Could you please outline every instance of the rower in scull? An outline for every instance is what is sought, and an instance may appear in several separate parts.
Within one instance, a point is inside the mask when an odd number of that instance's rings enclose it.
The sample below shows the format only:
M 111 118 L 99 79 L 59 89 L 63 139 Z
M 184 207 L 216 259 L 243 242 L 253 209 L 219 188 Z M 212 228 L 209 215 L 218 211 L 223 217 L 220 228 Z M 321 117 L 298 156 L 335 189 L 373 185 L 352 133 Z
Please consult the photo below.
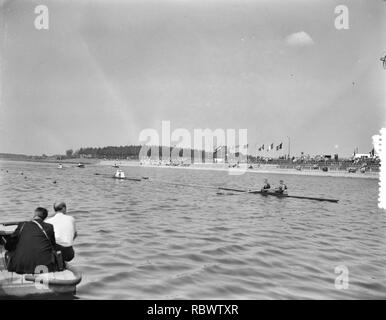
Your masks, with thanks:
M 268 191 L 271 187 L 268 181 L 268 179 L 264 179 L 264 184 L 262 188 L 261 189 L 262 192 L 268 192 Z
M 281 180 L 279 181 L 279 185 L 276 189 L 275 187 L 275 193 L 286 194 L 287 194 L 287 186 L 285 185 L 283 180 Z

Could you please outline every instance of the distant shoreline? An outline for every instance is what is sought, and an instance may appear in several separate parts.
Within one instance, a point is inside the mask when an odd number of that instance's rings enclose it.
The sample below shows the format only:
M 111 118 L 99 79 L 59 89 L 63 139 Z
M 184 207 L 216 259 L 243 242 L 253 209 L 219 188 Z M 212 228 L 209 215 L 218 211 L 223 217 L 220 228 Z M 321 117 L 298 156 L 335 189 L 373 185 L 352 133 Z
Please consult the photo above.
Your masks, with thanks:
M 320 170 L 307 170 L 299 171 L 295 169 L 289 169 L 275 168 L 271 166 L 270 168 L 264 167 L 249 169 L 245 169 L 245 173 L 275 174 L 295 175 L 329 177 L 353 178 L 366 179 L 379 179 L 379 173 L 375 172 L 359 173 L 361 172 L 349 173 L 345 171 L 330 171 L 324 172 Z M 193 164 L 189 166 L 177 166 L 155 165 L 140 165 L 139 161 L 134 161 L 122 160 L 118 161 L 108 160 L 102 160 L 97 164 L 104 166 L 112 166 L 116 165 L 124 167 L 125 166 L 131 166 L 147 168 L 174 169 L 200 170 L 221 171 L 230 171 L 236 174 L 244 171 L 244 169 L 230 168 L 227 167 L 222 164 Z
M 229 171 L 236 175 L 243 172 L 245 169 L 245 173 L 292 175 L 314 176 L 319 177 L 328 177 L 366 179 L 379 180 L 379 172 L 370 172 L 362 173 L 358 172 L 354 173 L 349 173 L 346 171 L 340 171 L 332 170 L 325 172 L 318 170 L 301 170 L 281 168 L 277 168 L 274 166 L 265 166 L 263 165 L 258 168 L 248 169 L 229 168 L 223 164 L 202 163 L 194 164 L 187 166 L 148 165 L 140 165 L 139 161 L 135 160 L 117 160 L 119 161 L 111 160 L 89 159 L 80 158 L 59 160 L 43 159 L 26 159 L 4 158 L 0 158 L 1 161 L 30 162 L 57 164 L 61 163 L 64 164 L 75 164 L 82 163 L 86 165 L 91 165 L 112 166 L 117 165 L 122 167 L 129 166 L 148 168 L 173 169 L 201 170 L 218 171 Z

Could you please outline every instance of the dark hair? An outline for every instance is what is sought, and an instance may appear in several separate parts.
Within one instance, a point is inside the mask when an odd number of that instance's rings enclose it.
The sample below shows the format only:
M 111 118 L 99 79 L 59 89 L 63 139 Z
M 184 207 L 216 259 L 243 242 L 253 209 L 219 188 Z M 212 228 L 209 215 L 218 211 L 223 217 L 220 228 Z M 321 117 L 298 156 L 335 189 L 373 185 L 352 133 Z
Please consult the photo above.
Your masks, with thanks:
M 43 220 L 47 219 L 48 213 L 47 209 L 46 209 L 42 207 L 39 207 L 35 209 L 35 216 L 37 216 Z

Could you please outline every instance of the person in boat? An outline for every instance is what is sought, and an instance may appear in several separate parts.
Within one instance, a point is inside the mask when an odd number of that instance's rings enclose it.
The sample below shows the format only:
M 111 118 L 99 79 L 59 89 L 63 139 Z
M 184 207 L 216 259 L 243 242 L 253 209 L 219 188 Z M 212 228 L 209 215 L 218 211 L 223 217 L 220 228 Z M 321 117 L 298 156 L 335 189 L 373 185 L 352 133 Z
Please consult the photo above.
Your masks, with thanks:
M 71 261 L 74 258 L 75 254 L 73 247 L 74 241 L 77 236 L 75 221 L 73 217 L 66 214 L 66 202 L 58 202 L 54 203 L 53 207 L 55 211 L 55 215 L 47 219 L 46 222 L 52 224 L 55 232 L 56 248 L 55 246 L 56 251 L 60 251 L 62 254 L 63 260 L 67 262 Z
M 287 186 L 285 185 L 283 180 L 280 180 L 279 183 L 279 185 L 275 190 L 276 193 L 285 194 L 287 193 Z
M 11 236 L 7 238 L 4 246 L 7 251 L 7 270 L 11 272 L 15 272 L 19 274 L 28 274 L 39 273 L 43 270 L 47 272 L 59 271 L 58 262 L 54 250 L 56 245 L 54 229 L 52 225 L 45 222 L 44 221 L 49 213 L 45 208 L 39 207 L 34 212 L 33 220 L 19 223 L 16 229 Z
M 264 184 L 261 190 L 263 192 L 267 192 L 271 187 L 268 181 L 268 179 L 264 179 Z
M 125 177 L 124 172 L 122 170 L 118 169 L 117 170 L 114 176 L 115 178 L 124 179 Z

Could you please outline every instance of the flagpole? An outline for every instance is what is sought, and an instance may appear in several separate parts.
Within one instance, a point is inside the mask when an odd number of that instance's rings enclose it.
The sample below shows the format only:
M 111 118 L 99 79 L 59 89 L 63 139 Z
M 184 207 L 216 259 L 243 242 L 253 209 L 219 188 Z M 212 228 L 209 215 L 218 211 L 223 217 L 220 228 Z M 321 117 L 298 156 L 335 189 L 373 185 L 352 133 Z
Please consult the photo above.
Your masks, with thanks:
M 288 140 L 288 159 L 290 159 L 290 138 L 291 137 L 287 136 Z

